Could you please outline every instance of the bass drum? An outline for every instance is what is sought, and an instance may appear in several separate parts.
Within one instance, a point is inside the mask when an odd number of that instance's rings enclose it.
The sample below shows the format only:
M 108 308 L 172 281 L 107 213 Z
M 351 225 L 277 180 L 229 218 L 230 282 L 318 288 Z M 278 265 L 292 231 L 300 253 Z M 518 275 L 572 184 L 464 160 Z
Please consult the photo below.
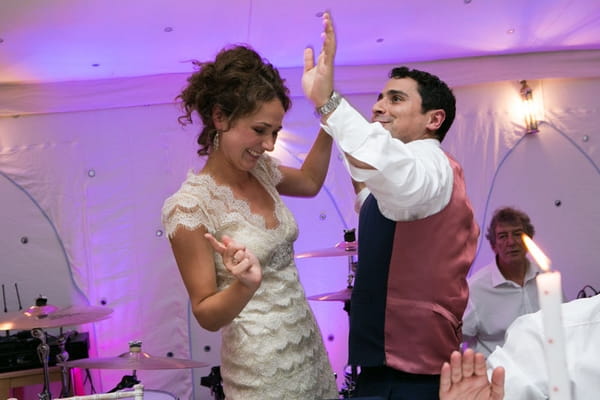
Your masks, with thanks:
M 180 399 L 171 393 L 165 391 L 157 390 L 153 390 L 144 388 L 143 397 L 144 400 L 178 400 Z M 122 392 L 131 391 L 133 390 L 131 389 L 124 389 L 126 390 L 122 390 Z

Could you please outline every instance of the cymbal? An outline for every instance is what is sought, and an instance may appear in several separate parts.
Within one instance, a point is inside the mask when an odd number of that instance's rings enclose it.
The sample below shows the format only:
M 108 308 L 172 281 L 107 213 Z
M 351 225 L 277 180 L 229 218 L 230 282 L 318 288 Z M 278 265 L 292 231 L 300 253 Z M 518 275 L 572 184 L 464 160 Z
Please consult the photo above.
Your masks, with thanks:
M 347 301 L 351 299 L 352 288 L 346 288 L 342 290 L 335 292 L 320 294 L 314 295 L 306 298 L 310 300 L 323 301 Z
M 334 247 L 321 249 L 298 254 L 297 253 L 295 257 L 299 259 L 303 258 L 316 257 L 324 257 L 347 256 L 352 256 L 357 255 L 357 248 L 358 246 L 356 241 L 353 242 L 341 242 L 337 243 Z
M 0 315 L 0 330 L 26 330 L 38 328 L 51 328 L 75 325 L 98 321 L 107 318 L 113 310 L 109 307 L 97 306 L 71 306 L 60 309 L 58 307 L 50 305 L 32 306 L 23 311 L 12 312 Z
M 131 351 L 123 353 L 116 357 L 80 359 L 57 364 L 73 368 L 111 369 L 141 370 L 181 369 L 205 367 L 210 365 L 206 363 L 192 360 L 169 357 L 157 357 L 141 351 Z

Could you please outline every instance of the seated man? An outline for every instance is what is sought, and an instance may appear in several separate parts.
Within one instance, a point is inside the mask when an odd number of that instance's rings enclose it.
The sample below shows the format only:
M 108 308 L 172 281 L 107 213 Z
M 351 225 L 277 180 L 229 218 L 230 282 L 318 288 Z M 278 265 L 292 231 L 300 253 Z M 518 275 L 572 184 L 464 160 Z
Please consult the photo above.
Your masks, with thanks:
M 486 236 L 495 254 L 494 261 L 476 272 L 468 279 L 469 291 L 469 300 L 463 319 L 462 334 L 467 346 L 488 356 L 499 346 L 503 345 L 506 329 L 519 316 L 539 310 L 536 276 L 540 271 L 536 264 L 530 263 L 526 256 L 527 250 L 521 238 L 521 233 L 526 233 L 529 237 L 533 237 L 535 230 L 528 215 L 521 211 L 508 207 L 496 210 L 488 228 Z
M 470 348 L 462 355 L 458 352 L 453 352 L 449 363 L 445 363 L 441 369 L 440 388 L 440 400 L 477 400 L 481 399 L 498 400 L 504 397 L 511 400 L 544 400 L 549 398 L 547 372 L 544 356 L 543 324 L 541 311 L 518 318 L 508 329 L 505 345 L 496 349 L 487 360 L 491 380 L 482 372 L 485 368 L 482 354 L 474 354 Z M 600 351 L 600 295 L 588 298 L 577 299 L 562 305 L 563 324 L 565 331 L 567 367 L 572 386 L 572 400 L 585 400 L 598 398 L 600 391 L 600 369 L 597 364 Z

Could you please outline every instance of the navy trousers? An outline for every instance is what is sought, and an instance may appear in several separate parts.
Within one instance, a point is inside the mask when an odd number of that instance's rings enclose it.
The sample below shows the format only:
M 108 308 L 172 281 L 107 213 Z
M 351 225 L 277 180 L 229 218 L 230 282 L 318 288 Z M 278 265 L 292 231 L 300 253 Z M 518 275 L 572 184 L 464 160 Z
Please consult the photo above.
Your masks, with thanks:
M 356 383 L 357 384 L 355 393 L 352 397 L 361 397 L 378 398 L 388 400 L 439 400 L 439 383 L 440 375 L 425 375 L 411 374 L 396 370 L 385 366 L 379 367 L 362 367 Z

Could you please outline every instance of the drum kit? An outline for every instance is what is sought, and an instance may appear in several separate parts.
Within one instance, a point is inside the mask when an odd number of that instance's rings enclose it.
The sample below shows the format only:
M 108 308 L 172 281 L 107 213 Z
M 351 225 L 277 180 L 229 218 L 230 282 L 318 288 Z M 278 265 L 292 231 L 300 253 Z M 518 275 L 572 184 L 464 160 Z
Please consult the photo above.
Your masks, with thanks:
M 356 239 L 355 229 L 344 230 L 344 241 L 338 243 L 330 248 L 325 248 L 302 253 L 296 255 L 297 259 L 317 257 L 331 257 L 348 256 L 348 265 L 347 286 L 343 289 L 338 291 L 307 296 L 307 300 L 320 301 L 338 301 L 343 302 L 344 306 L 343 308 L 349 315 L 350 311 L 350 302 L 353 288 L 354 276 L 356 271 L 357 263 L 354 256 L 357 256 L 358 246 Z M 345 374 L 345 382 L 344 387 L 339 391 L 343 398 L 348 398 L 353 396 L 355 390 L 358 373 L 357 367 L 350 365 Z
M 357 254 L 358 246 L 356 240 L 355 228 L 348 230 L 344 230 L 344 241 L 336 244 L 330 248 L 325 248 L 301 253 L 296 255 L 297 259 L 317 257 L 331 257 L 348 256 L 348 265 L 347 286 L 343 289 L 335 292 L 325 293 L 308 296 L 307 299 L 317 301 L 339 301 L 344 302 L 346 311 L 349 311 L 349 303 L 352 293 L 354 277 L 356 270 L 357 263 L 354 258 Z
M 59 347 L 59 352 L 56 357 L 57 365 L 61 367 L 61 398 L 72 396 L 72 392 L 69 377 L 69 368 L 104 369 L 112 369 L 133 370 L 132 376 L 126 375 L 118 385 L 109 392 L 126 390 L 141 382 L 136 377 L 136 370 L 153 370 L 195 368 L 208 366 L 207 363 L 186 359 L 153 356 L 141 350 L 141 341 L 130 341 L 129 346 L 129 351 L 115 357 L 101 358 L 91 358 L 69 361 L 69 355 L 65 348 L 65 344 L 71 332 L 63 334 L 63 327 L 73 326 L 100 321 L 109 317 L 113 310 L 107 307 L 95 306 L 73 306 L 62 308 L 46 304 L 45 297 L 41 297 L 36 300 L 36 305 L 20 311 L 3 314 L 0 318 L 0 330 L 30 330 L 33 337 L 39 339 L 40 343 L 37 347 L 37 353 L 43 368 L 43 390 L 38 396 L 40 400 L 51 400 L 51 394 L 49 388 L 49 361 L 50 347 L 47 342 L 44 329 L 53 328 L 60 328 Z M 160 391 L 150 391 L 145 391 L 159 393 Z

